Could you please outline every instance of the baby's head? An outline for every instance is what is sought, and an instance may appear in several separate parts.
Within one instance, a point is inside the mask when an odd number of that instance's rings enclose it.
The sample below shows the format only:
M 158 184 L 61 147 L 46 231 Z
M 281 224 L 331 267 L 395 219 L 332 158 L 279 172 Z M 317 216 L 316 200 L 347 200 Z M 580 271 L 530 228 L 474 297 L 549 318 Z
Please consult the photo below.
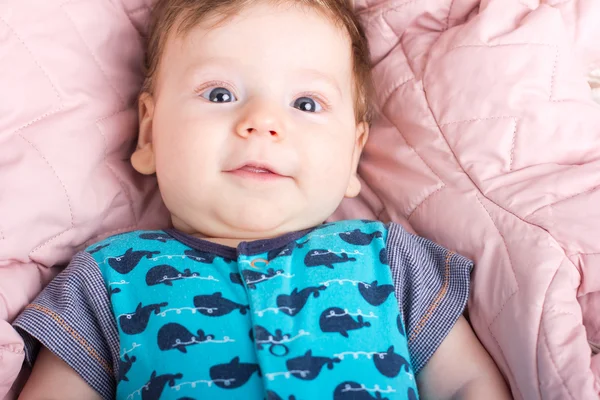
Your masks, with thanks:
M 133 165 L 140 173 L 157 175 L 162 196 L 171 213 L 174 226 L 182 231 L 207 237 L 240 240 L 262 239 L 318 225 L 332 214 L 344 198 L 356 196 L 361 188 L 356 174 L 357 164 L 369 130 L 371 81 L 367 41 L 346 0 L 156 0 L 148 46 L 147 75 L 140 101 L 140 131 L 137 149 L 132 158 Z

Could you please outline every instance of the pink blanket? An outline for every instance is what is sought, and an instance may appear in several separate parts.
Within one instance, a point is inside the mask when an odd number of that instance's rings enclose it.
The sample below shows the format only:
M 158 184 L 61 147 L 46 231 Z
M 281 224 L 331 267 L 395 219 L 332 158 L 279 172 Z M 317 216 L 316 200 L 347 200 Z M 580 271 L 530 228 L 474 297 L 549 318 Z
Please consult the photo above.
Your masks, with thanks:
M 600 0 L 355 0 L 372 44 L 381 116 L 375 124 L 360 171 L 365 184 L 360 198 L 345 203 L 335 217 L 369 217 L 402 222 L 428 237 L 477 261 L 469 312 L 475 330 L 504 373 L 518 399 L 595 399 L 600 391 L 600 356 L 592 356 L 600 347 L 600 106 L 593 102 L 585 76 L 600 68 Z M 139 86 L 143 30 L 151 0 L 0 0 L 0 162 L 0 286 L 0 399 L 6 394 L 19 371 L 23 357 L 23 343 L 8 323 L 55 273 L 56 268 L 89 241 L 117 230 L 163 222 L 154 182 L 137 177 L 126 162 L 127 144 L 134 141 L 135 95 Z M 41 192 L 34 196 L 23 195 L 32 185 Z
M 407 219 L 416 231 L 476 260 L 469 314 L 475 330 L 511 384 L 514 396 L 519 399 L 595 399 L 600 392 L 600 355 L 593 356 L 600 346 L 600 108 L 592 99 L 586 75 L 600 60 L 600 1 L 450 0 L 359 0 L 357 6 L 366 25 L 376 61 L 375 76 L 382 116 L 374 127 L 360 172 L 368 187 L 361 198 L 344 204 L 336 217 L 360 216 L 397 220 Z

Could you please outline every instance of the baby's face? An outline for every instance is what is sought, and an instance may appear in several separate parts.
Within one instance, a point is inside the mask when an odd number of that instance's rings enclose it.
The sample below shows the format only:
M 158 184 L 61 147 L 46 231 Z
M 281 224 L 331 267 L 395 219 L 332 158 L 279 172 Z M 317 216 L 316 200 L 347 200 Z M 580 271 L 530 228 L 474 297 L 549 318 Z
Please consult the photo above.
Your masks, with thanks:
M 314 226 L 321 223 L 335 211 L 344 196 L 355 196 L 361 188 L 354 173 L 367 131 L 366 124 L 355 123 L 351 45 L 346 33 L 325 17 L 314 11 L 291 6 L 275 6 L 260 4 L 246 9 L 223 25 L 212 27 L 209 20 L 183 37 L 170 36 L 161 60 L 153 98 L 143 98 L 140 147 L 144 145 L 144 134 L 152 142 L 151 151 L 163 199 L 173 216 L 173 225 L 184 231 L 209 237 L 250 240 L 269 237 Z

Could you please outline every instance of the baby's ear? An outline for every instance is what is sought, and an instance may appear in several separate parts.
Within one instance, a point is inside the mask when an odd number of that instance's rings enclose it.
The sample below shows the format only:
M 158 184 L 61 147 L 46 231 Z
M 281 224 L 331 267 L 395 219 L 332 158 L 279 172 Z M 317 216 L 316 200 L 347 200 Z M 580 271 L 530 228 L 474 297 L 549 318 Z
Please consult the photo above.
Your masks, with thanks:
M 155 159 L 152 140 L 152 134 L 154 107 L 154 102 L 153 97 L 147 92 L 141 94 L 138 102 L 139 108 L 139 133 L 137 147 L 131 158 L 131 163 L 135 170 L 144 175 L 151 175 L 156 172 Z
M 348 197 L 356 197 L 360 192 L 361 188 L 361 184 L 357 174 L 357 170 L 361 154 L 367 141 L 369 134 L 369 124 L 366 122 L 362 122 L 356 125 L 356 139 L 352 162 L 352 167 L 351 174 L 345 196 Z

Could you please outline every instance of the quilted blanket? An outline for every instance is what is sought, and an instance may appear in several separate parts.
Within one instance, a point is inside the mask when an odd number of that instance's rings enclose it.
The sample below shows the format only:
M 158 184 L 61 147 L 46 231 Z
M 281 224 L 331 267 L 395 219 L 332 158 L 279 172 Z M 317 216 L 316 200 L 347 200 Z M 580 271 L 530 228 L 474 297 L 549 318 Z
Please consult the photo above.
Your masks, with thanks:
M 363 216 L 409 222 L 417 232 L 476 260 L 468 315 L 478 335 L 510 383 L 516 399 L 597 399 L 600 391 L 600 286 L 600 106 L 594 102 L 586 77 L 600 61 L 600 1 L 450 0 L 359 0 L 356 5 L 367 28 L 376 65 L 375 76 L 381 115 L 375 125 L 359 171 L 366 186 L 361 198 L 344 204 L 335 217 Z
M 598 399 L 600 386 L 600 270 L 600 106 L 593 102 L 587 75 L 595 89 L 600 65 L 600 0 L 354 0 L 371 40 L 380 113 L 359 170 L 365 187 L 360 197 L 344 203 L 335 218 L 371 217 L 398 222 L 477 261 L 468 315 L 480 339 L 499 365 L 518 399 Z M 62 264 L 77 250 L 101 235 L 131 227 L 164 222 L 154 181 L 140 180 L 126 164 L 126 153 L 135 136 L 135 95 L 140 82 L 141 42 L 151 0 L 7 0 L 0 2 L 0 78 L 3 89 L 0 105 L 0 219 L 0 399 L 6 394 L 19 371 L 23 357 L 23 342 L 7 323 L 57 271 L 53 266 Z M 28 176 L 27 184 L 13 177 Z

